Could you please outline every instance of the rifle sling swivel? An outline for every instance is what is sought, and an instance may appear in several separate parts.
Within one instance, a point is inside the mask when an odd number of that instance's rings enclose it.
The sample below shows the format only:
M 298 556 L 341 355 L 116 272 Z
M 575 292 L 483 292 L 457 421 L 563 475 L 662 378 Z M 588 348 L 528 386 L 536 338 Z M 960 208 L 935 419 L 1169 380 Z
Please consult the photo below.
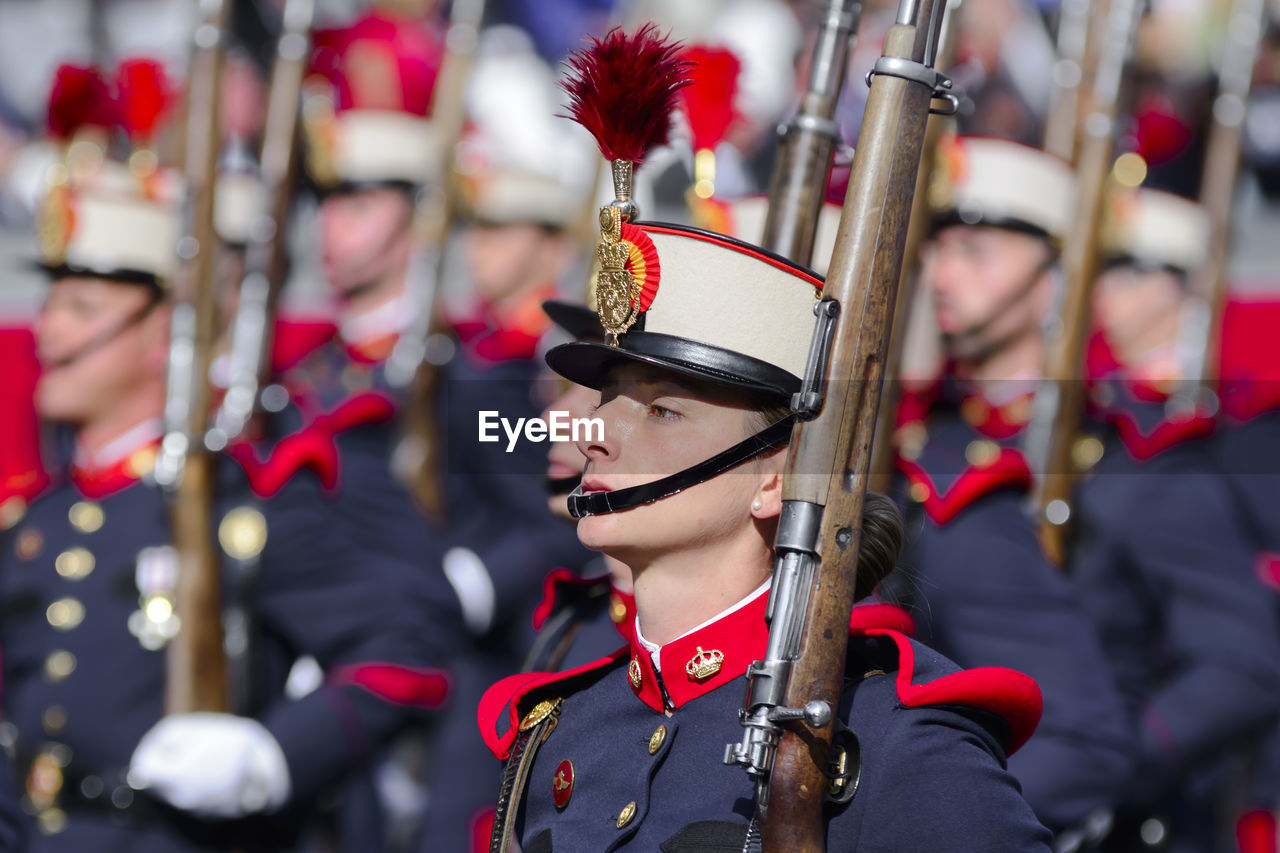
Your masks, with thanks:
M 932 98 L 944 100 L 947 106 L 939 108 L 931 107 L 930 112 L 934 114 L 949 116 L 955 115 L 959 108 L 959 97 L 952 92 L 953 82 L 948 76 L 925 64 L 900 57 L 881 56 L 866 76 L 866 82 L 869 87 L 875 76 L 880 75 L 896 77 L 923 85 L 930 91 Z

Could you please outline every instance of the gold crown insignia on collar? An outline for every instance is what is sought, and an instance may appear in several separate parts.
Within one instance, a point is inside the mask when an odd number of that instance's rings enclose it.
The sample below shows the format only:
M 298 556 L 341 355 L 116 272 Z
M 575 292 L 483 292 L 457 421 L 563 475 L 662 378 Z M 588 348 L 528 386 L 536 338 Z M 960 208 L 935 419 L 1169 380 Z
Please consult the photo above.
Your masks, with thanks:
M 724 655 L 722 651 L 715 649 L 704 651 L 701 646 L 697 646 L 697 654 L 686 663 L 686 671 L 690 678 L 698 680 L 705 679 L 719 672 L 723 665 Z

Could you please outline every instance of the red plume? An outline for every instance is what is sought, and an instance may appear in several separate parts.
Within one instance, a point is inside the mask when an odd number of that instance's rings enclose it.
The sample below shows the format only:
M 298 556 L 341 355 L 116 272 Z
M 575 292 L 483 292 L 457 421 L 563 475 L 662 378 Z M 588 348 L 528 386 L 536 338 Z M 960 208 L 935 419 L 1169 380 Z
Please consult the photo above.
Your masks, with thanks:
M 593 37 L 591 47 L 570 54 L 566 61 L 570 74 L 561 84 L 570 97 L 569 115 L 593 134 L 604 157 L 610 160 L 625 160 L 640 164 L 651 150 L 668 143 L 670 120 L 679 90 L 690 82 L 687 75 L 689 64 L 678 56 L 679 44 L 660 39 L 653 24 L 647 24 L 633 36 L 628 36 L 619 28 L 614 28 L 601 39 Z
M 682 56 L 691 66 L 691 84 L 679 93 L 691 130 L 694 150 L 713 149 L 725 136 L 737 115 L 734 103 L 741 63 L 735 54 L 724 48 L 693 46 L 682 52 Z
M 171 104 L 170 90 L 161 63 L 148 59 L 130 59 L 121 63 L 117 73 L 117 84 L 122 123 L 131 140 L 145 142 L 151 139 L 161 118 Z
M 50 94 L 47 113 L 47 123 L 52 136 L 63 139 L 71 138 L 80 128 L 88 126 L 109 128 L 115 124 L 118 118 L 117 104 L 112 97 L 106 81 L 97 68 L 63 64 L 57 70 Z

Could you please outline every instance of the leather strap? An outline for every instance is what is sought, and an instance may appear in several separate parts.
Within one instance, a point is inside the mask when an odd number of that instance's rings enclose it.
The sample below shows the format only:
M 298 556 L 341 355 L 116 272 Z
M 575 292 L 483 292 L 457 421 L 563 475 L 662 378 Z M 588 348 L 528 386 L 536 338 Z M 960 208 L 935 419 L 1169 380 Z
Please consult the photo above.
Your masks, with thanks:
M 503 776 L 495 809 L 495 814 L 491 837 L 490 853 L 510 853 L 513 848 L 513 833 L 519 808 L 538 749 L 557 725 L 562 699 L 556 698 L 538 706 L 522 721 L 518 735 L 504 767 Z M 541 710 L 542 717 L 534 718 Z
M 742 441 L 706 460 L 676 473 L 644 485 L 583 495 L 580 484 L 568 497 L 569 513 L 575 518 L 619 511 L 654 502 L 677 493 L 693 485 L 706 481 L 763 453 L 789 442 L 795 415 L 789 415 Z

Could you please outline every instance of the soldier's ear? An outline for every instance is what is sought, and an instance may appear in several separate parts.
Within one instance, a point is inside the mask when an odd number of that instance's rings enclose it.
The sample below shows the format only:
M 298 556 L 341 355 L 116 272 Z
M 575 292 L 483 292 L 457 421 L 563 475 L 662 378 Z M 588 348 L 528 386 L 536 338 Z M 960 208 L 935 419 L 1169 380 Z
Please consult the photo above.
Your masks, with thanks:
M 785 460 L 785 446 L 759 457 L 757 469 L 761 478 L 752 499 L 751 510 L 753 517 L 760 519 L 776 518 L 781 513 L 782 493 L 782 470 Z

